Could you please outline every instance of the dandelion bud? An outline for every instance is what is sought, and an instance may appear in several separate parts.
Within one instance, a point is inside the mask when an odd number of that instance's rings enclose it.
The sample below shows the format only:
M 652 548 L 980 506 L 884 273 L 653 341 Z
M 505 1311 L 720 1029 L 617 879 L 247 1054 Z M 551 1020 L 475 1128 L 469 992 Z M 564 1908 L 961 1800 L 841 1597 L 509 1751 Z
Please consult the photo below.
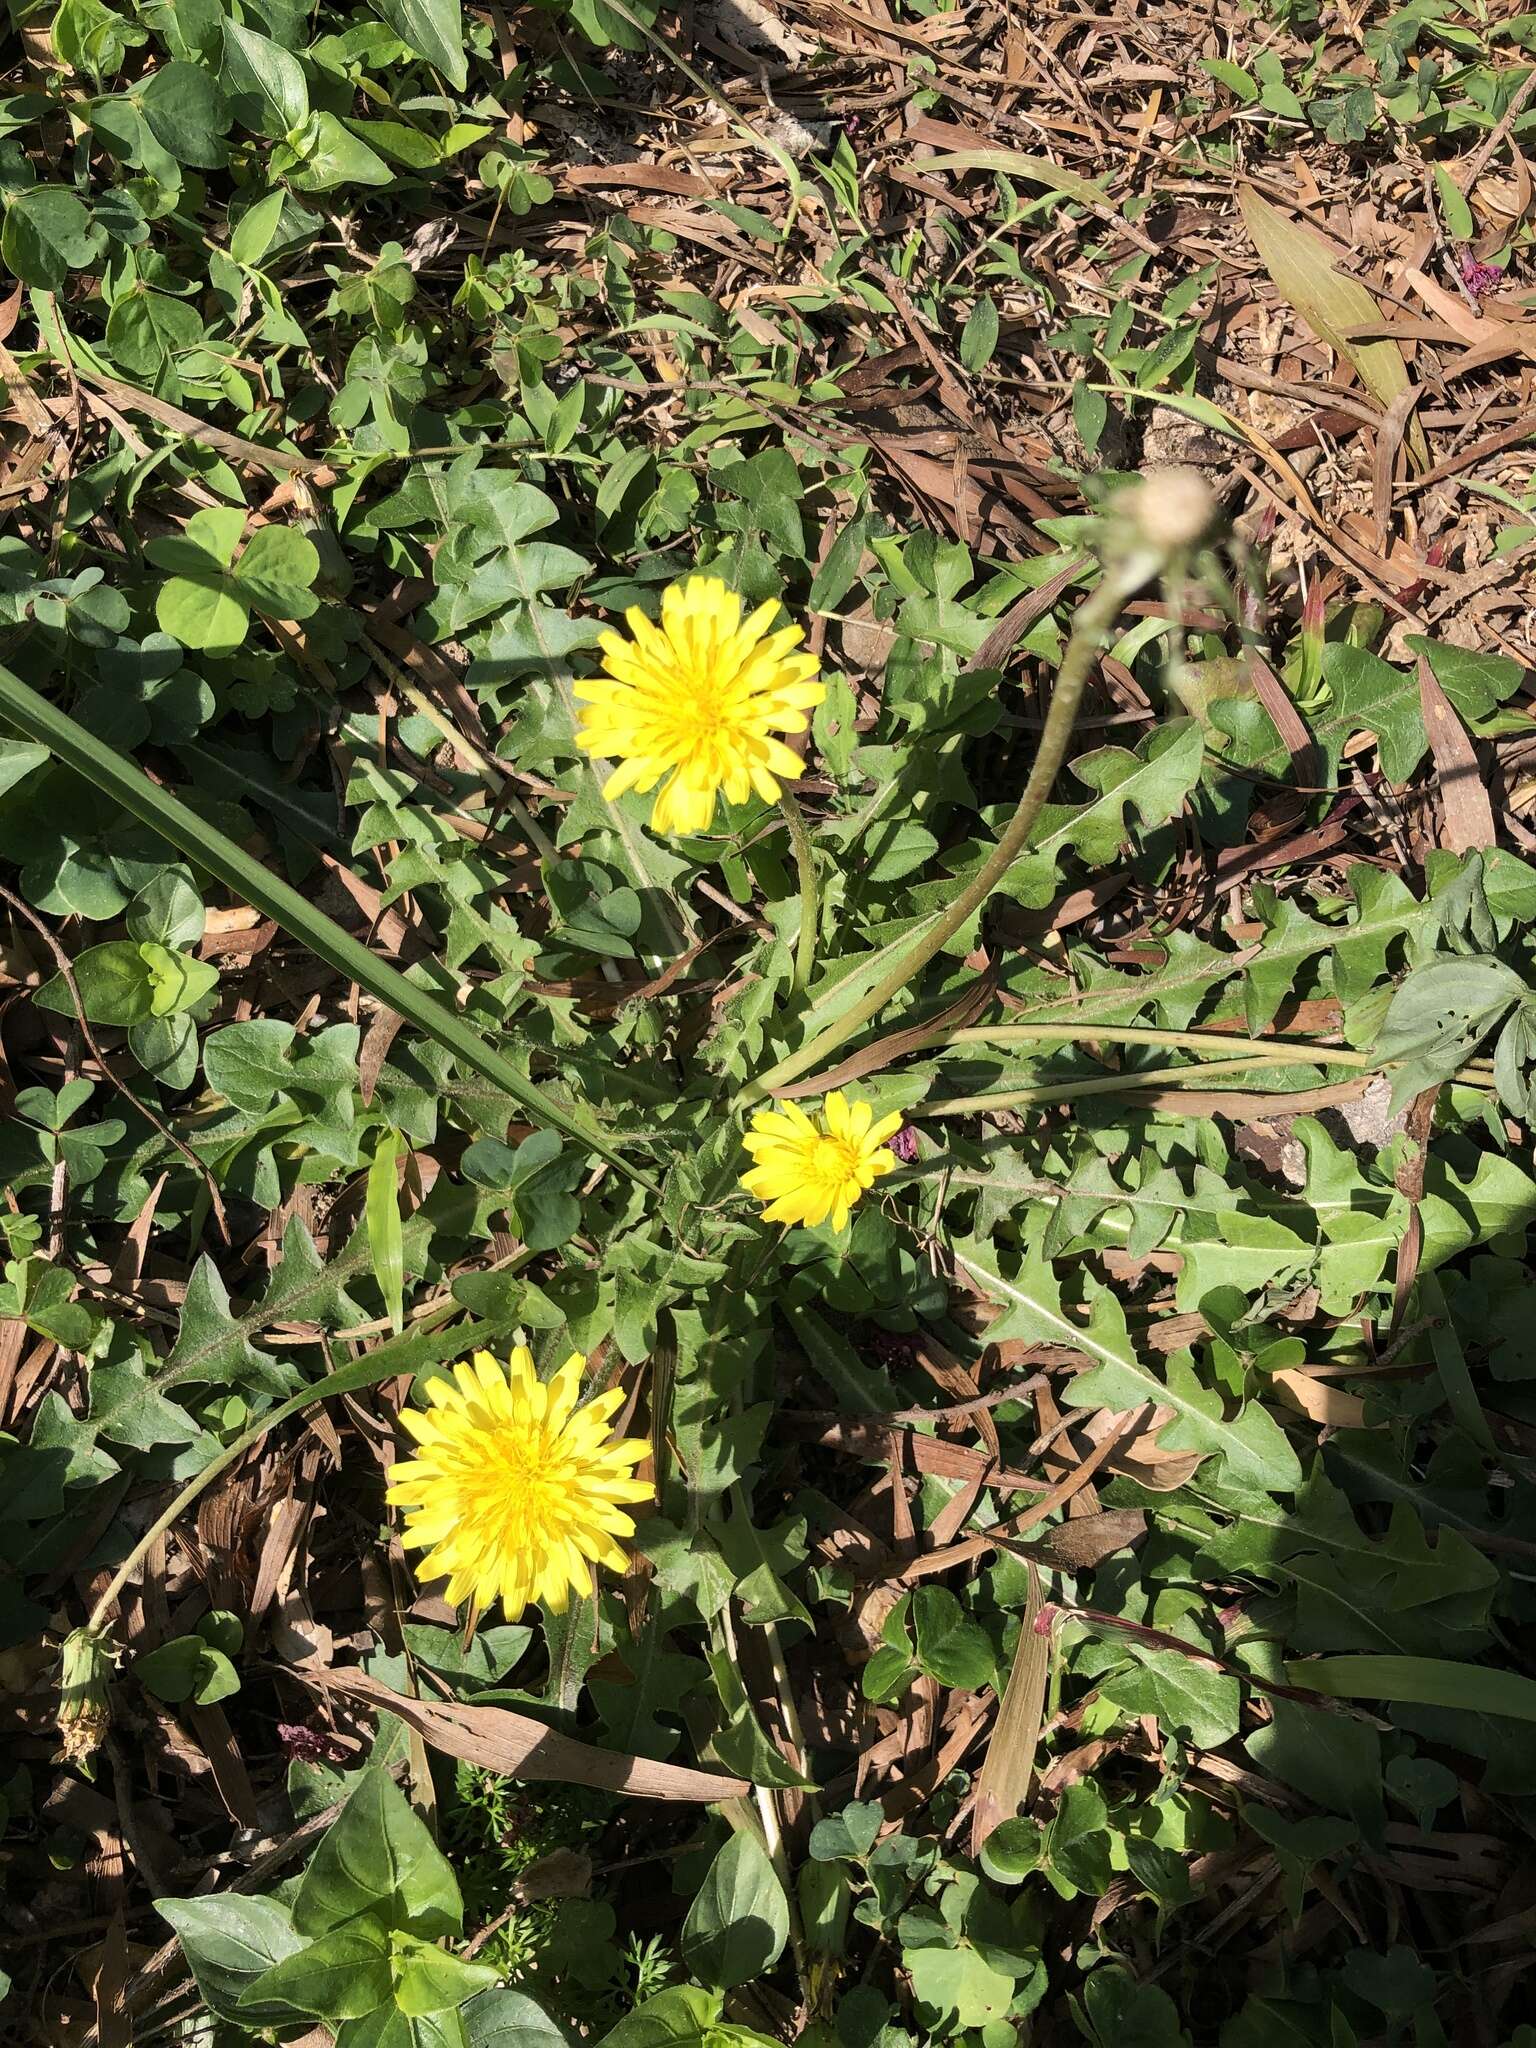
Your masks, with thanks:
M 99 1630 L 87 1627 L 74 1630 L 64 1641 L 61 1656 L 61 1687 L 57 1723 L 61 1739 L 61 1759 L 92 1776 L 91 1761 L 105 1737 L 111 1718 L 106 1686 L 116 1657 L 107 1635 Z

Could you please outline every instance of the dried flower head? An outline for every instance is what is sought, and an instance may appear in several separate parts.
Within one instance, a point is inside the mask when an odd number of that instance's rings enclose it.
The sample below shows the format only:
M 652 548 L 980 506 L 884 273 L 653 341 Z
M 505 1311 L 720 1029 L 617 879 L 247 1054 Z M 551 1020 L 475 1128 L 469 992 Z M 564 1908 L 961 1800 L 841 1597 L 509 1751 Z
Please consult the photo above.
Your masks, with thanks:
M 57 1717 L 62 1760 L 92 1776 L 92 1760 L 105 1738 L 111 1718 L 107 1687 L 117 1657 L 108 1637 L 101 1630 L 85 1627 L 74 1630 L 61 1646 L 60 1699 Z
M 1462 255 L 1461 270 L 1461 279 L 1471 297 L 1478 301 L 1498 288 L 1503 281 L 1503 273 L 1496 267 L 1482 262 L 1469 251 Z
M 1208 481 L 1197 471 L 1187 467 L 1171 467 L 1147 471 L 1139 485 L 1126 493 L 1126 513 L 1147 540 L 1170 552 L 1192 547 L 1211 529 L 1216 517 L 1216 501 Z

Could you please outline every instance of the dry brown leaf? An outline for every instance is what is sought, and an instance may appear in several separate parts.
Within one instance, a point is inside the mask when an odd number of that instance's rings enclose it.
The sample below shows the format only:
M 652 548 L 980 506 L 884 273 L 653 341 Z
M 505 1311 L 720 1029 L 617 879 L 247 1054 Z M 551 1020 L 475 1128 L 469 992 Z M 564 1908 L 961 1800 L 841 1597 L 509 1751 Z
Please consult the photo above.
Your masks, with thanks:
M 1146 1535 L 1146 1516 L 1141 1509 L 1128 1508 L 1106 1510 L 1065 1521 L 1046 1531 L 1035 1547 L 1051 1563 L 1075 1572 L 1094 1568 L 1115 1552 L 1139 1542 Z
M 1172 1408 L 1132 1411 L 1138 1418 L 1128 1432 L 1123 1433 L 1108 1457 L 1109 1468 L 1155 1491 L 1172 1492 L 1186 1484 L 1205 1459 L 1202 1452 L 1164 1450 L 1156 1441 L 1159 1430 L 1175 1418 Z M 1097 1410 L 1085 1418 L 1074 1420 L 1073 1431 L 1096 1444 L 1109 1435 L 1124 1431 L 1126 1414 L 1118 1411 Z
M 1282 215 L 1248 186 L 1238 194 L 1244 222 L 1268 274 L 1280 294 L 1323 341 L 1347 359 L 1384 410 L 1411 384 L 1401 350 L 1395 342 L 1353 340 L 1350 332 L 1380 322 L 1381 310 L 1365 286 L 1335 269 L 1332 249 L 1311 229 Z M 1411 422 L 1405 439 L 1410 457 L 1421 471 L 1429 466 L 1427 445 L 1418 422 Z
M 1418 674 L 1423 720 L 1437 771 L 1443 815 L 1440 845 L 1453 853 L 1490 849 L 1498 843 L 1495 819 L 1473 743 L 1433 673 L 1427 658 L 1419 655 Z
M 1331 1428 L 1359 1428 L 1365 1425 L 1365 1404 L 1363 1400 L 1331 1384 L 1314 1378 L 1302 1371 L 1280 1370 L 1272 1374 L 1272 1381 L 1282 1398 L 1313 1421 Z
M 351 1668 L 341 1671 L 296 1671 L 294 1675 L 316 1690 L 338 1693 L 361 1705 L 394 1714 L 433 1748 L 462 1760 L 520 1779 L 580 1784 L 626 1795 L 678 1802 L 714 1803 L 747 1795 L 752 1788 L 745 1780 L 594 1747 L 563 1735 L 532 1718 L 500 1708 L 425 1701 L 401 1695 L 361 1671 Z
M 1000 1823 L 1015 1816 L 1024 1807 L 1034 1773 L 1049 1669 L 1050 1639 L 1035 1627 L 1042 1603 L 1038 1571 L 1028 1564 L 1029 1590 L 1011 1673 L 979 1774 L 971 1818 L 970 1855 L 978 1857 L 986 1840 Z

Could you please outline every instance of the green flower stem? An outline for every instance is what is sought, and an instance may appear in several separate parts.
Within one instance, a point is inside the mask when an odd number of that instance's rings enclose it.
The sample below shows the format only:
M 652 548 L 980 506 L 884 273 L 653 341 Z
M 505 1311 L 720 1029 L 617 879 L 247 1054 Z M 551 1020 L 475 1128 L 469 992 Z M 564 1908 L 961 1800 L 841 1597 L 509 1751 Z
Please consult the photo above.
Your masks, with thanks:
M 211 1483 L 282 1422 L 324 1399 L 361 1390 L 473 1348 L 463 1329 L 457 1326 L 445 1332 L 424 1327 L 379 1346 L 364 1356 L 335 1369 L 263 1415 L 188 1482 L 132 1548 L 91 1610 L 87 1627 L 100 1630 L 110 1610 L 154 1544 L 163 1536 Z M 433 1309 L 433 1322 L 459 1311 L 459 1304 L 451 1299 Z M 529 1262 L 534 1254 L 524 1251 L 501 1270 L 516 1271 Z
M 790 790 L 786 787 L 780 790 L 779 803 L 788 828 L 796 866 L 800 896 L 800 918 L 791 988 L 794 993 L 802 992 L 809 983 L 815 959 L 819 910 L 818 887 L 812 846 L 804 815 Z
M 612 1141 L 528 1079 L 444 998 L 414 985 L 174 795 L 150 781 L 136 765 L 0 667 L 0 715 L 20 731 L 47 746 L 55 756 L 175 846 L 198 867 L 264 913 L 326 963 L 443 1046 L 531 1115 L 600 1157 L 654 1196 L 661 1192 L 655 1179 L 628 1161 Z
M 1078 609 L 1044 721 L 1031 770 L 1014 815 L 996 848 L 972 882 L 923 930 L 868 993 L 801 1048 L 749 1083 L 737 1098 L 740 1105 L 755 1102 L 818 1066 L 884 1008 L 926 965 L 984 903 L 1020 855 L 1064 761 L 1077 714 L 1095 656 L 1129 598 L 1170 565 L 1172 551 L 1154 540 L 1142 539 L 1108 561 L 1100 584 Z
M 1055 1103 L 1069 1103 L 1088 1096 L 1138 1093 L 1149 1088 L 1200 1087 L 1208 1078 L 1238 1075 L 1275 1062 L 1266 1059 L 1258 1041 L 1252 1052 L 1242 1057 L 1040 1084 L 1016 1090 L 1003 1090 L 924 1103 L 911 1113 L 924 1117 L 982 1113 Z M 1495 1085 L 1491 1075 L 1470 1068 L 1460 1070 L 1450 1078 L 1457 1084 L 1493 1091 Z M 1367 1057 L 1353 1055 L 1342 1063 L 1358 1070 L 1376 1065 Z M 1320 1066 L 1331 1064 L 1332 1054 L 1326 1049 L 1311 1056 L 1305 1063 Z M 1277 1090 L 1273 1092 L 1282 1106 L 1286 1092 Z
M 1135 1093 L 1150 1088 L 1195 1086 L 1212 1077 L 1248 1073 L 1263 1062 L 1250 1057 L 1212 1061 L 1196 1065 L 1181 1065 L 1047 1084 L 924 1103 L 916 1113 L 924 1117 L 967 1114 L 983 1114 L 992 1111 L 1075 1101 L 1087 1096 Z
M 1043 1041 L 1098 1041 L 1163 1047 L 1197 1052 L 1250 1054 L 1254 1063 L 1290 1063 L 1372 1068 L 1379 1064 L 1370 1053 L 1287 1038 L 1254 1039 L 1238 1034 L 1180 1031 L 1144 1026 L 1078 1022 L 1074 1023 L 1021 1023 L 957 1028 L 932 1037 L 926 1045 L 993 1044 L 1003 1046 L 1028 1044 Z

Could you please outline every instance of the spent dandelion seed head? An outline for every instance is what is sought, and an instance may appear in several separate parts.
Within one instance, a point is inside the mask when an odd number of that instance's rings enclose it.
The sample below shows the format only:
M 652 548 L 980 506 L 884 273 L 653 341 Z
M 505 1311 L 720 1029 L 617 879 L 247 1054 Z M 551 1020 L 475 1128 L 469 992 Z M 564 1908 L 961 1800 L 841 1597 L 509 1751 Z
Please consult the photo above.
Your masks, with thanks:
M 404 1510 L 405 1546 L 425 1552 L 416 1569 L 422 1580 L 447 1579 L 446 1598 L 484 1610 L 498 1600 L 514 1621 L 533 1600 L 558 1613 L 593 1590 L 596 1565 L 622 1571 L 628 1561 L 619 1541 L 635 1534 L 628 1506 L 652 1498 L 653 1486 L 633 1473 L 650 1448 L 646 1439 L 613 1439 L 610 1426 L 624 1395 L 615 1389 L 579 1406 L 584 1360 L 573 1353 L 547 1383 L 539 1381 L 530 1352 L 518 1345 L 506 1366 L 484 1351 L 427 1384 L 425 1409 L 402 1411 L 400 1424 L 415 1442 L 416 1455 L 395 1465 L 386 1497 Z
M 63 1643 L 60 1661 L 60 1698 L 56 1720 L 61 1740 L 60 1759 L 93 1778 L 93 1761 L 106 1736 L 112 1719 L 107 1685 L 118 1654 L 104 1630 L 87 1626 L 73 1630 Z
M 755 1114 L 743 1144 L 754 1162 L 740 1184 L 764 1206 L 764 1221 L 814 1226 L 829 1220 L 834 1230 L 842 1230 L 853 1206 L 878 1177 L 895 1169 L 899 1161 L 887 1142 L 902 1128 L 900 1113 L 875 1121 L 870 1103 L 849 1100 L 838 1090 L 826 1095 L 819 1117 L 814 1118 L 790 1101 Z
M 778 734 L 803 732 L 825 693 L 814 655 L 795 652 L 804 634 L 794 625 L 769 630 L 779 606 L 767 602 L 743 617 L 742 599 L 719 579 L 696 574 L 664 591 L 659 625 L 634 606 L 625 614 L 630 637 L 605 632 L 600 643 L 605 675 L 577 682 L 574 694 L 584 703 L 576 740 L 587 753 L 617 763 L 604 786 L 605 797 L 658 788 L 649 824 L 656 833 L 687 834 L 708 830 L 721 795 L 734 804 L 756 795 L 776 802 L 782 784 L 799 779 L 803 764 Z

